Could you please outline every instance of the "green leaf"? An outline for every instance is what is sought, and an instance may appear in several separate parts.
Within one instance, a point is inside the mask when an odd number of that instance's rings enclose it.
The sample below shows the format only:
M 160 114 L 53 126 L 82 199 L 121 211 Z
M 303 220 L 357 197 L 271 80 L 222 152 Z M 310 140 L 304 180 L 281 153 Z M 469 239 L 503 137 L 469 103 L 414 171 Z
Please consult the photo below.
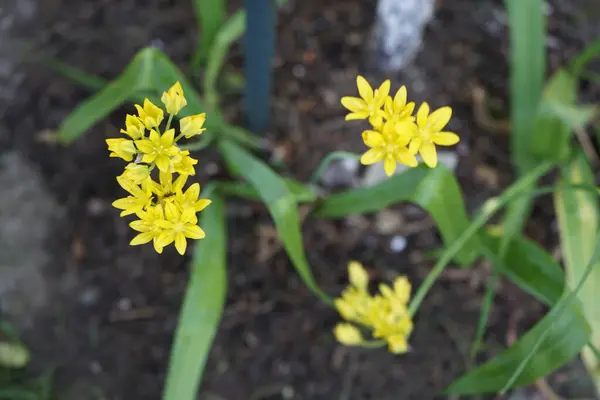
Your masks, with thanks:
M 574 287 L 584 276 L 586 263 L 594 254 L 600 219 L 597 196 L 589 191 L 572 189 L 560 185 L 555 194 L 555 207 L 558 218 L 560 236 L 567 280 L 570 286 Z M 578 294 L 584 314 L 594 333 L 590 342 L 596 347 L 600 346 L 600 310 L 598 306 L 598 293 L 600 293 L 600 262 L 592 265 L 592 271 Z M 579 152 L 570 164 L 563 169 L 560 182 L 567 185 L 572 184 L 595 185 L 594 173 L 589 165 L 583 152 Z M 584 361 L 589 372 L 595 379 L 597 390 L 600 391 L 600 361 L 590 349 L 585 349 L 582 354 Z
M 302 240 L 296 197 L 289 188 L 284 179 L 279 176 L 263 162 L 232 142 L 224 141 L 220 143 L 220 149 L 229 166 L 243 175 L 254 188 L 267 207 L 274 221 L 281 240 L 286 251 L 298 273 L 310 290 L 325 302 L 331 305 L 332 301 L 329 296 L 320 289 L 315 281 L 307 261 Z
M 595 41 L 590 44 L 576 57 L 571 61 L 570 66 L 570 71 L 577 80 L 581 76 L 584 71 L 587 64 L 593 59 L 600 56 L 600 39 Z
M 461 189 L 452 172 L 442 164 L 433 169 L 422 167 L 415 168 L 394 176 L 372 187 L 355 189 L 329 196 L 315 211 L 316 216 L 327 218 L 337 218 L 349 215 L 375 212 L 396 203 L 403 202 L 409 202 L 416 203 L 427 211 L 433 218 L 437 224 L 446 247 L 456 240 L 469 225 Z M 477 238 L 472 238 L 458 253 L 455 258 L 458 263 L 465 265 L 471 264 L 477 256 L 479 251 L 479 244 Z
M 565 160 L 569 153 L 571 136 L 574 130 L 582 128 L 596 115 L 597 110 L 596 106 L 587 105 L 577 106 L 577 82 L 571 74 L 564 70 L 558 70 L 547 84 L 536 118 L 531 143 L 531 154 L 542 159 L 560 161 Z
M 134 102 L 141 103 L 146 96 L 156 104 L 160 105 L 160 95 L 178 80 L 181 84 L 189 105 L 180 111 L 179 117 L 206 112 L 195 89 L 189 82 L 185 76 L 164 53 L 154 48 L 146 48 L 138 52 L 122 74 L 113 81 L 107 84 L 95 95 L 81 103 L 62 123 L 58 131 L 58 140 L 66 145 L 77 139 L 95 124 L 109 115 L 113 111 L 126 102 Z M 221 133 L 223 136 L 254 148 L 260 148 L 260 141 L 246 130 L 227 124 L 219 112 L 214 111 L 207 114 L 206 125 L 207 130 L 216 133 Z M 99 81 L 84 73 L 76 74 L 70 70 L 68 74 L 91 85 L 97 85 Z
M 510 98 L 511 108 L 511 157 L 520 174 L 532 168 L 535 163 L 529 155 L 529 151 L 534 120 L 539 105 L 546 72 L 545 28 L 544 4 L 543 0 L 505 0 L 510 30 L 511 90 Z
M 509 242 L 503 260 L 496 256 L 499 252 L 502 236 L 495 234 L 483 233 L 479 236 L 486 249 L 485 256 L 505 275 L 521 288 L 548 306 L 554 305 L 559 299 L 565 287 L 565 280 L 563 271 L 556 261 L 541 247 L 536 243 L 521 236 L 514 238 Z
M 226 224 L 223 201 L 211 187 L 207 186 L 205 197 L 212 199 L 212 204 L 201 213 L 200 225 L 206 232 L 206 238 L 197 242 L 191 266 L 191 274 L 182 307 L 171 353 L 165 390 L 163 394 L 163 400 L 196 400 L 198 390 L 212 342 L 216 334 L 226 298 L 227 282 L 226 262 L 227 252 Z
M 199 36 L 196 50 L 192 58 L 191 66 L 192 70 L 198 68 L 205 59 L 210 49 L 213 45 L 216 36 L 226 19 L 226 0 L 195 0 L 193 3 L 197 21 L 199 28 Z
M 248 183 L 228 182 L 223 182 L 219 184 L 219 190 L 226 195 L 231 195 L 255 201 L 260 201 L 261 199 L 260 195 L 252 185 Z M 287 187 L 294 196 L 297 203 L 310 202 L 314 202 L 317 198 L 315 192 L 305 185 L 293 179 L 288 178 L 284 178 Z

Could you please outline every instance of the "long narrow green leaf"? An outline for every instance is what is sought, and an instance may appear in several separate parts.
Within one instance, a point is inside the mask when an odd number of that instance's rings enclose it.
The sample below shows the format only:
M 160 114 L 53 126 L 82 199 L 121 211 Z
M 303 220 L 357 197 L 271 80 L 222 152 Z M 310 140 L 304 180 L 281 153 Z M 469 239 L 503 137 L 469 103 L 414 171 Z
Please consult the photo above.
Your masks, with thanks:
M 196 69 L 205 59 L 214 42 L 215 37 L 224 23 L 226 18 L 226 0 L 195 0 L 193 3 L 197 22 L 199 26 L 199 35 L 197 47 L 192 59 L 191 68 Z
M 223 194 L 235 196 L 256 201 L 260 201 L 261 197 L 255 188 L 250 183 L 227 182 L 223 182 L 219 185 L 219 189 Z M 317 201 L 317 195 L 309 188 L 296 180 L 285 178 L 284 180 L 288 188 L 295 198 L 297 203 L 312 202 Z
M 203 197 L 210 198 L 213 202 L 201 215 L 200 224 L 206 232 L 206 238 L 197 243 L 191 265 L 191 273 L 176 331 L 169 364 L 166 386 L 163 396 L 163 400 L 193 400 L 197 398 L 197 394 L 210 348 L 217 331 L 226 296 L 227 284 L 226 261 L 226 224 L 223 200 L 209 187 Z
M 597 195 L 586 191 L 565 188 L 560 186 L 555 193 L 555 207 L 557 213 L 566 274 L 569 284 L 572 288 L 581 279 L 585 272 L 585 263 L 593 256 L 600 222 L 600 212 L 598 205 Z M 584 314 L 593 331 L 591 342 L 595 347 L 600 346 L 600 311 L 599 305 L 600 281 L 600 262 L 592 266 L 593 270 L 577 296 L 581 302 Z M 579 152 L 570 164 L 563 170 L 561 182 L 567 184 L 575 184 L 594 185 L 596 180 L 583 152 Z M 582 354 L 588 371 L 594 379 L 600 393 L 600 361 L 590 349 L 585 349 Z
M 315 211 L 316 216 L 327 218 L 337 218 L 354 214 L 373 213 L 398 202 L 410 202 L 415 203 L 424 208 L 433 218 L 436 222 L 446 246 L 454 242 L 469 225 L 468 219 L 460 187 L 451 171 L 442 164 L 433 169 L 422 167 L 411 169 L 371 187 L 356 189 L 329 196 Z M 455 259 L 460 264 L 467 265 L 472 263 L 479 253 L 479 244 L 477 238 L 473 238 L 460 250 Z
M 570 70 L 573 75 L 576 79 L 580 78 L 587 64 L 593 59 L 600 56 L 600 38 L 590 44 L 575 58 L 571 61 L 570 66 Z
M 332 302 L 329 296 L 318 287 L 307 261 L 303 245 L 296 199 L 283 178 L 279 176 L 263 162 L 232 142 L 222 141 L 219 146 L 228 164 L 235 170 L 242 174 L 255 189 L 267 207 L 274 221 L 280 238 L 287 253 L 298 273 L 310 290 L 325 302 L 331 304 Z

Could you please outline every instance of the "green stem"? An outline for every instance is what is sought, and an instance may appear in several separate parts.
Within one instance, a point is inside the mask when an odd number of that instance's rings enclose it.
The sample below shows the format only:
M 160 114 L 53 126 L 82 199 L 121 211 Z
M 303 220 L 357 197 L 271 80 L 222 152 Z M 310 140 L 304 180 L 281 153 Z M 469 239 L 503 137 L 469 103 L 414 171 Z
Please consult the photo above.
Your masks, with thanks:
M 413 317 L 427 294 L 445 268 L 452 259 L 460 250 L 486 223 L 493 215 L 523 190 L 528 187 L 540 177 L 544 175 L 554 167 L 553 163 L 546 162 L 538 166 L 523 176 L 505 190 L 503 194 L 497 198 L 489 199 L 483 206 L 481 211 L 470 225 L 455 242 L 454 241 L 442 255 L 417 291 L 412 301 L 409 306 L 409 313 Z
M 169 114 L 169 117 L 166 125 L 165 132 L 169 130 L 173 117 L 173 114 Z M 175 139 L 176 142 L 179 139 Z M 181 135 L 178 136 L 178 137 L 179 138 Z

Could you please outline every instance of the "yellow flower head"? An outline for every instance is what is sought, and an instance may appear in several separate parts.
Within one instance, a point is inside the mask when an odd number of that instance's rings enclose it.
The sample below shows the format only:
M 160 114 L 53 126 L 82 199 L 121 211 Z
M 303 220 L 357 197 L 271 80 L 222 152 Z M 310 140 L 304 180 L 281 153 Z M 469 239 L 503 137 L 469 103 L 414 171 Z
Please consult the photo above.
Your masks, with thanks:
M 402 122 L 407 119 L 412 122 L 416 119 L 412 115 L 416 104 L 412 102 L 407 103 L 407 90 L 405 86 L 402 86 L 395 95 L 393 99 L 389 95 L 386 99 L 384 107 L 384 118 L 389 121 Z
M 117 157 L 129 162 L 132 160 L 137 151 L 134 145 L 133 141 L 121 138 L 116 138 L 114 139 L 106 139 L 109 151 L 111 152 L 109 156 L 112 157 Z
M 352 261 L 349 265 L 350 284 L 334 302 L 336 308 L 342 317 L 347 323 L 338 324 L 334 332 L 339 342 L 349 345 L 358 345 L 370 342 L 364 339 L 358 329 L 350 323 L 355 323 L 369 329 L 373 338 L 385 341 L 391 353 L 399 354 L 408 351 L 408 340 L 413 328 L 412 318 L 408 310 L 408 303 L 411 287 L 410 282 L 404 277 L 400 277 L 395 280 L 392 288 L 384 284 L 380 285 L 380 292 L 372 296 L 366 289 L 366 284 L 369 280 L 361 264 Z
M 129 139 L 119 138 L 106 140 L 111 157 L 119 157 L 129 162 L 125 167 L 123 174 L 117 178 L 119 185 L 128 192 L 129 196 L 113 201 L 113 207 L 122 210 L 120 216 L 135 214 L 139 219 L 130 223 L 130 227 L 139 233 L 129 242 L 133 246 L 143 244 L 152 241 L 156 252 L 161 254 L 165 246 L 174 243 L 179 254 L 184 254 L 187 247 L 187 239 L 201 239 L 205 237 L 204 231 L 199 227 L 197 214 L 212 203 L 209 199 L 200 199 L 200 185 L 196 182 L 184 190 L 188 177 L 195 175 L 195 165 L 199 162 L 191 156 L 189 150 L 181 150 L 177 142 L 184 137 L 189 138 L 201 134 L 206 116 L 202 114 L 180 119 L 180 132 L 176 134 L 176 129 L 170 129 L 172 117 L 177 114 L 187 104 L 180 83 L 177 82 L 162 95 L 161 100 L 170 116 L 163 131 L 160 126 L 164 118 L 164 111 L 145 98 L 143 106 L 135 105 L 139 115 L 126 115 L 125 128 L 121 130 Z M 146 129 L 150 133 L 146 137 Z M 158 179 L 152 177 L 158 175 Z
M 459 142 L 459 137 L 455 133 L 442 130 L 450 120 L 453 110 L 449 107 L 442 107 L 429 114 L 429 106 L 425 101 L 420 107 L 417 113 L 417 133 L 415 137 L 411 142 L 409 146 L 410 151 L 414 154 L 419 153 L 426 165 L 433 169 L 437 164 L 437 155 L 435 145 L 446 146 L 450 146 Z
M 364 341 L 361 333 L 359 329 L 353 325 L 346 323 L 340 323 L 335 326 L 334 331 L 335 336 L 338 341 L 343 344 L 349 346 L 359 345 Z
M 341 101 L 342 105 L 351 112 L 344 117 L 347 120 L 366 119 L 372 117 L 376 117 L 383 116 L 383 112 L 382 108 L 389 93 L 391 83 L 388 79 L 382 83 L 379 88 L 374 91 L 366 79 L 361 76 L 357 76 L 357 84 L 360 98 L 347 96 L 342 98 Z
M 164 113 L 162 109 L 155 105 L 148 99 L 146 98 L 143 103 L 143 108 L 136 104 L 135 106 L 138 112 L 139 117 L 147 129 L 158 129 L 164 117 Z
M 170 89 L 162 94 L 161 100 L 165 106 L 168 114 L 177 115 L 181 109 L 187 105 L 187 101 L 184 96 L 183 88 L 182 87 L 178 80 Z
M 194 115 L 183 118 L 180 121 L 180 131 L 183 136 L 188 139 L 201 134 L 206 130 L 202 128 L 206 118 L 205 112 L 200 114 Z
M 131 138 L 135 140 L 143 138 L 145 133 L 145 127 L 143 122 L 136 116 L 127 114 L 126 117 L 126 123 L 125 121 L 126 128 L 121 130 L 120 132 L 126 134 Z
M 374 130 L 370 130 L 364 131 L 362 137 L 364 142 L 370 149 L 362 156 L 360 160 L 363 165 L 368 165 L 377 163 L 383 161 L 386 174 L 390 176 L 395 172 L 397 161 L 410 167 L 416 167 L 418 163 L 414 155 L 408 150 L 407 146 L 411 139 L 415 128 L 414 123 L 409 120 L 396 123 L 391 120 L 385 123 L 381 132 Z

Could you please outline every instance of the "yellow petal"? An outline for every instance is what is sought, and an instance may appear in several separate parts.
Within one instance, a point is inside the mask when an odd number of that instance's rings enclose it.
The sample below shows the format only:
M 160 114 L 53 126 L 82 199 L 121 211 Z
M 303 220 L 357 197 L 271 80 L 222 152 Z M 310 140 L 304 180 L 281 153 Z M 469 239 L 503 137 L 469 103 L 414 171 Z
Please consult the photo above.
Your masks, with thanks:
M 405 150 L 401 149 L 396 152 L 395 157 L 397 161 L 410 167 L 414 167 L 418 166 L 418 161 L 413 153 L 412 153 L 407 150 Z
M 411 120 L 405 119 L 393 125 L 396 133 L 397 133 L 397 137 L 395 141 L 398 144 L 402 146 L 406 146 L 409 142 L 412 139 L 416 136 L 417 132 L 417 128 L 415 124 Z
M 364 99 L 367 103 L 372 101 L 373 99 L 373 89 L 365 78 L 359 75 L 358 77 L 357 75 L 357 85 L 359 93 L 362 99 Z
M 348 265 L 349 280 L 352 285 L 358 289 L 362 291 L 366 291 L 369 280 L 368 274 L 362 265 L 362 264 L 356 261 L 351 261 Z
M 163 250 L 163 247 L 159 245 L 159 243 L 156 237 L 155 237 L 153 241 L 153 245 L 155 250 L 158 254 L 162 254 Z
M 428 129 L 432 132 L 437 132 L 441 131 L 444 127 L 450 120 L 452 113 L 452 108 L 445 106 L 447 107 L 442 107 L 436 110 L 430 114 L 427 121 Z
M 175 239 L 175 235 L 173 231 L 167 231 L 163 232 L 158 236 L 156 240 L 157 242 L 156 246 L 163 248 L 167 246 L 172 243 Z
M 363 165 L 368 165 L 376 163 L 381 161 L 384 159 L 385 155 L 384 151 L 380 148 L 372 148 L 362 155 L 360 161 Z
M 435 168 L 437 164 L 437 158 L 436 149 L 434 144 L 429 142 L 424 142 L 420 147 L 419 152 L 424 161 L 427 166 L 431 168 Z
M 407 98 L 407 90 L 405 86 L 401 86 L 395 94 L 393 102 L 397 109 L 402 109 L 406 106 Z
M 419 137 L 412 139 L 409 145 L 408 150 L 409 152 L 413 154 L 417 154 L 422 144 L 422 139 Z
M 363 340 L 361 332 L 354 326 L 350 324 L 345 323 L 341 323 L 336 325 L 334 329 L 334 334 L 339 343 L 350 346 L 360 344 Z
M 384 145 L 384 140 L 382 135 L 378 132 L 371 130 L 367 130 L 362 133 L 362 138 L 365 144 L 369 147 L 380 147 Z
M 169 171 L 170 165 L 170 158 L 165 155 L 161 154 L 156 157 L 155 161 L 156 165 L 160 171 L 166 172 Z
M 406 353 L 408 349 L 408 345 L 405 336 L 401 335 L 391 336 L 386 338 L 389 346 L 389 351 L 394 354 L 401 354 Z
M 151 232 L 143 232 L 145 233 L 141 233 L 136 236 L 131 240 L 130 245 L 133 246 L 144 244 L 149 242 L 154 239 L 154 234 Z
M 410 297 L 411 289 L 411 285 L 409 281 L 406 277 L 402 276 L 395 279 L 394 284 L 394 290 L 396 298 L 403 304 L 407 304 Z
M 180 255 L 184 255 L 187 247 L 187 242 L 185 237 L 183 233 L 179 232 L 175 235 L 175 245 L 176 249 Z
M 450 146 L 455 144 L 459 142 L 460 139 L 459 136 L 452 132 L 447 132 L 443 131 L 431 136 L 432 139 L 435 144 L 445 146 Z
M 168 131 L 164 132 L 160 139 L 160 144 L 166 148 L 172 147 L 174 140 L 175 129 L 169 129 Z
M 205 238 L 206 234 L 205 233 L 199 226 L 195 225 L 189 225 L 185 226 L 184 231 L 185 236 L 191 239 L 201 239 Z
M 342 105 L 346 108 L 352 112 L 356 113 L 358 112 L 365 111 L 367 107 L 366 108 L 366 103 L 362 99 L 355 97 L 345 96 L 347 97 L 342 97 L 341 102 Z
M 384 169 L 386 173 L 387 176 L 392 176 L 396 169 L 396 161 L 393 155 L 392 154 L 388 154 L 385 158 L 384 165 Z
M 389 79 L 384 81 L 376 91 L 375 96 L 374 103 L 381 107 L 384 103 L 386 98 L 388 97 L 391 85 L 391 83 Z
M 429 106 L 427 102 L 423 102 L 419 108 L 418 112 L 417 113 L 417 123 L 419 128 L 423 129 L 426 127 L 428 118 L 427 119 L 429 112 Z
M 369 113 L 365 111 L 366 112 L 360 112 L 350 113 L 346 115 L 345 119 L 346 121 L 353 120 L 363 120 L 368 118 L 369 117 Z
M 166 203 L 165 202 L 164 207 L 165 216 L 168 221 L 175 221 L 179 220 L 180 214 L 179 210 L 177 208 L 174 204 L 170 203 Z
M 194 208 L 196 212 L 199 212 L 206 208 L 206 207 L 212 203 L 212 201 L 208 199 L 200 199 L 194 204 Z

